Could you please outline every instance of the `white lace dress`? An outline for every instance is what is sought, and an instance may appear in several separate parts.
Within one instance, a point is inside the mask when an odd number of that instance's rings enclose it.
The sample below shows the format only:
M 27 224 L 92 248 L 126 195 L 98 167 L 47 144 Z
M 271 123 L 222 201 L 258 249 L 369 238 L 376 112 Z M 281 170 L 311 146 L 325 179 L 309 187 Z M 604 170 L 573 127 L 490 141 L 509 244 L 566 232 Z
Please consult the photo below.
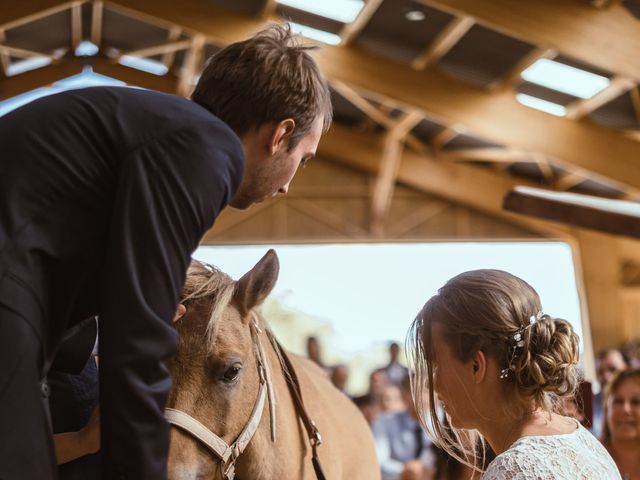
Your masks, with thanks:
M 486 471 L 481 480 L 622 480 L 613 460 L 607 451 L 593 435 L 580 425 L 576 431 L 566 434 L 543 436 L 526 436 L 519 439 L 507 450 L 495 458 Z

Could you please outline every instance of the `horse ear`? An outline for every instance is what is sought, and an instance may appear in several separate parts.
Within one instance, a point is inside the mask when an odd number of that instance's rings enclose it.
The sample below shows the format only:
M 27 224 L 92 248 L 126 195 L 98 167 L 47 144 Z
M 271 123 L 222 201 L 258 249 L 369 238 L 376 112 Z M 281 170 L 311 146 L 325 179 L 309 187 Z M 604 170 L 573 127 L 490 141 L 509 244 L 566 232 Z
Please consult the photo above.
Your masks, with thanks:
M 277 255 L 273 249 L 270 249 L 254 267 L 237 281 L 235 286 L 234 297 L 235 302 L 242 316 L 245 317 L 251 309 L 261 304 L 272 290 L 276 283 L 279 271 L 279 261 Z

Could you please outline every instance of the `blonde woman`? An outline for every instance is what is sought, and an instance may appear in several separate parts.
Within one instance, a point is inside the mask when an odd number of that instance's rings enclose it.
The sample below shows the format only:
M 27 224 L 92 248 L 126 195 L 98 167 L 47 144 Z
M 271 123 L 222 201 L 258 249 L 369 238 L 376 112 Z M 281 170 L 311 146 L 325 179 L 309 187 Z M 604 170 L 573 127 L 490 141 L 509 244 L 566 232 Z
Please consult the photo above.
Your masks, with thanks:
M 506 272 L 494 270 L 476 270 L 451 278 L 423 307 L 412 326 L 410 337 L 414 344 L 416 375 L 414 397 L 425 429 L 431 424 L 436 442 L 450 453 L 473 465 L 481 465 L 483 452 L 471 451 L 465 446 L 477 444 L 474 437 L 479 435 L 497 455 L 484 472 L 483 480 L 619 480 L 620 476 L 611 457 L 598 441 L 575 420 L 555 413 L 552 399 L 572 394 L 577 383 L 575 366 L 578 359 L 578 338 L 568 322 L 542 314 L 540 300 L 534 289 L 524 281 Z M 451 423 L 453 435 L 446 433 L 435 412 L 435 395 L 443 404 Z
M 618 372 L 605 389 L 604 414 L 604 422 L 602 442 L 614 459 L 624 480 L 640 480 L 640 368 L 630 368 Z

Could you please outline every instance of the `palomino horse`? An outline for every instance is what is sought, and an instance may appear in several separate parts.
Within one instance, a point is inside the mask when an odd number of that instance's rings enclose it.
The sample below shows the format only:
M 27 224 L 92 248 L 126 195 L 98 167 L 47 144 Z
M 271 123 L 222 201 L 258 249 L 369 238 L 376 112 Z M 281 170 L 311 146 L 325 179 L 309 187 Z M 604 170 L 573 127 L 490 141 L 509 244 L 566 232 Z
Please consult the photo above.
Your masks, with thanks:
M 255 311 L 271 291 L 277 279 L 279 264 L 275 252 L 271 250 L 237 282 L 221 272 L 194 262 L 188 272 L 183 297 L 187 313 L 175 323 L 180 336 L 177 353 L 168 363 L 173 380 L 173 387 L 168 401 L 167 418 L 173 424 L 169 460 L 169 478 L 173 480 L 196 479 L 281 480 L 315 480 L 322 477 L 311 460 L 316 452 L 326 480 L 375 480 L 381 478 L 374 443 L 368 426 L 360 412 L 345 395 L 334 388 L 323 371 L 307 359 L 280 353 L 276 341 L 270 337 L 262 319 Z M 297 376 L 301 401 L 296 400 L 295 382 L 286 381 Z

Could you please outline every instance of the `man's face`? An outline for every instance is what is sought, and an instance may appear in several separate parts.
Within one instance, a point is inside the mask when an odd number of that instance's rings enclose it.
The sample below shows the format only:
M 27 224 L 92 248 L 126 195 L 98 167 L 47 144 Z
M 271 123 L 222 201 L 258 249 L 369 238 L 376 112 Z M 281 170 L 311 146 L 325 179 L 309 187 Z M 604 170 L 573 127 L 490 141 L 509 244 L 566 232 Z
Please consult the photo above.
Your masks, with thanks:
M 314 123 L 311 130 L 303 137 L 293 149 L 288 149 L 288 140 L 281 143 L 272 154 L 269 149 L 261 148 L 267 142 L 266 138 L 271 139 L 273 135 L 260 135 L 252 140 L 259 144 L 245 149 L 246 164 L 244 177 L 238 191 L 230 203 L 235 208 L 244 209 L 255 203 L 258 203 L 279 193 L 287 193 L 290 184 L 299 166 L 303 165 L 315 155 L 322 134 L 323 120 L 320 115 Z

